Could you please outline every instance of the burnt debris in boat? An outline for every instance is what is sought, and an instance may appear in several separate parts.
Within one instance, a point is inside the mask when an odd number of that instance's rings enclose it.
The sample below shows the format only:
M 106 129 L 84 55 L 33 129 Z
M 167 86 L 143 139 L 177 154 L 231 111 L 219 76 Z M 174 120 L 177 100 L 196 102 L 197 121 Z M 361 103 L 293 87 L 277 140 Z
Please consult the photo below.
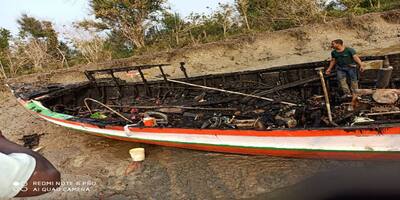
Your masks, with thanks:
M 208 75 L 189 78 L 185 63 L 181 63 L 178 67 L 182 72 L 184 78 L 172 79 L 165 72 L 165 67 L 173 67 L 166 64 L 132 66 L 119 68 L 85 71 L 88 82 L 66 85 L 59 84 L 46 86 L 16 85 L 12 86 L 17 96 L 26 100 L 33 99 L 39 101 L 46 107 L 57 113 L 67 114 L 73 116 L 73 120 L 92 124 L 101 127 L 109 125 L 127 125 L 141 127 L 164 127 L 206 129 L 237 129 L 264 130 L 290 128 L 306 128 L 341 126 L 343 127 L 384 123 L 400 123 L 400 103 L 398 99 L 399 90 L 381 88 L 398 88 L 400 79 L 400 53 L 386 56 L 362 57 L 364 61 L 382 60 L 382 65 L 379 69 L 371 68 L 363 73 L 360 80 L 360 86 L 367 89 L 360 89 L 353 98 L 343 99 L 334 75 L 322 76 L 316 69 L 328 65 L 325 61 L 277 67 L 257 70 Z M 159 69 L 159 76 L 150 76 L 144 72 L 150 69 Z M 129 81 L 129 74 L 136 74 L 140 81 Z

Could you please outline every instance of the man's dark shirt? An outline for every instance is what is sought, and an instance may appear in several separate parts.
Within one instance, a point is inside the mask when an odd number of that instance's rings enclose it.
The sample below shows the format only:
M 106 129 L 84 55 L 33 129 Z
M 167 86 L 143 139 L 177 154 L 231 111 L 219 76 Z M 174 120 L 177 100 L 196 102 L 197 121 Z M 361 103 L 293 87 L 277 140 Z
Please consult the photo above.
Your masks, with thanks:
M 346 47 L 343 52 L 338 52 L 337 50 L 333 50 L 331 53 L 332 58 L 335 58 L 336 62 L 336 65 L 343 68 L 346 67 L 352 67 L 356 66 L 356 64 L 353 58 L 353 57 L 356 53 L 356 51 L 352 48 L 350 48 Z

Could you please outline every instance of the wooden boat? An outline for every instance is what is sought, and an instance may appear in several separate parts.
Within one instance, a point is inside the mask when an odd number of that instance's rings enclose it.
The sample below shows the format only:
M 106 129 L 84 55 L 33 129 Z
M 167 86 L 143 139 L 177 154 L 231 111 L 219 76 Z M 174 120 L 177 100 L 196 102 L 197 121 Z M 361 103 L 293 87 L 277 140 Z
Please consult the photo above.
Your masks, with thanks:
M 354 123 L 354 117 L 361 115 L 365 117 L 365 110 L 341 113 L 346 102 L 340 100 L 340 93 L 334 76 L 325 77 L 330 94 L 329 98 L 335 123 L 326 122 L 327 117 L 324 99 L 317 95 L 323 95 L 322 85 L 315 68 L 327 66 L 327 61 L 317 62 L 283 66 L 250 71 L 246 71 L 191 77 L 188 76 L 183 62 L 180 67 L 185 77 L 171 80 L 165 72 L 166 65 L 146 65 L 89 71 L 84 72 L 90 81 L 74 84 L 53 84 L 49 85 L 21 84 L 13 84 L 9 85 L 18 100 L 27 110 L 48 121 L 61 126 L 108 138 L 143 143 L 199 150 L 242 154 L 265 155 L 304 158 L 363 159 L 400 159 L 400 116 L 391 108 L 380 114 L 373 115 L 373 120 L 362 123 Z M 362 57 L 366 61 L 387 59 L 393 67 L 393 75 L 390 81 L 390 88 L 397 88 L 400 83 L 400 53 L 383 56 Z M 363 73 L 360 82 L 361 88 L 375 88 L 378 69 L 370 69 Z M 155 126 L 144 126 L 143 121 L 143 112 L 155 111 L 168 117 L 167 122 L 157 121 Z M 303 110 L 299 117 L 293 117 L 297 122 L 289 128 L 284 114 Z M 151 81 L 143 71 L 159 67 L 162 76 Z M 137 73 L 141 81 L 124 81 L 119 75 Z M 319 115 L 312 117 L 312 109 L 308 109 L 307 105 L 310 101 L 317 104 Z M 253 119 L 272 118 L 264 120 L 260 127 L 256 127 Z M 231 121 L 236 120 L 240 122 L 249 122 L 253 125 L 238 126 Z M 281 102 L 290 102 L 298 106 L 289 105 Z M 226 93 L 217 89 L 238 93 Z M 365 104 L 374 104 L 367 99 Z M 95 78 L 100 75 L 107 78 Z M 397 107 L 397 103 L 389 106 Z M 268 98 L 275 100 L 270 102 Z M 216 89 L 210 90 L 205 87 Z

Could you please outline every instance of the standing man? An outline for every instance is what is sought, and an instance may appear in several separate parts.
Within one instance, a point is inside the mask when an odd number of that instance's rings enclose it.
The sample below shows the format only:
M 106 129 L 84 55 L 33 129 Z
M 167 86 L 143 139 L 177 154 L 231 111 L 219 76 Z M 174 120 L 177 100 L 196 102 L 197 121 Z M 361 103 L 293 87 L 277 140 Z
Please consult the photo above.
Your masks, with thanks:
M 356 52 L 353 48 L 345 47 L 342 39 L 336 39 L 331 42 L 331 47 L 334 49 L 331 53 L 331 59 L 330 64 L 326 72 L 328 76 L 336 65 L 337 74 L 337 78 L 340 86 L 344 94 L 345 99 L 352 96 L 350 91 L 353 90 L 358 89 L 358 71 L 357 64 L 361 72 L 365 71 L 364 70 L 364 64 L 356 53 Z M 347 83 L 347 78 L 350 78 L 351 90 L 350 89 Z

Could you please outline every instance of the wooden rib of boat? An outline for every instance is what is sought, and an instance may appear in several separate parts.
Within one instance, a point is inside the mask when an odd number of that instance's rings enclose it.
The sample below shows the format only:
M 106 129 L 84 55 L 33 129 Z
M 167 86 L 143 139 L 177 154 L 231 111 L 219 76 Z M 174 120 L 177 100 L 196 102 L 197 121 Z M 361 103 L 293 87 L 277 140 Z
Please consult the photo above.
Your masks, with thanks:
M 338 126 L 326 123 L 323 99 L 317 101 L 322 104 L 317 105 L 319 116 L 310 117 L 314 111 L 307 106 L 307 102 L 314 97 L 323 94 L 320 80 L 314 68 L 328 65 L 326 61 L 316 62 L 276 67 L 257 70 L 189 77 L 183 64 L 180 68 L 185 76 L 176 80 L 187 83 L 271 98 L 274 102 L 211 90 L 171 82 L 165 72 L 166 65 L 147 65 L 89 71 L 85 72 L 89 81 L 81 83 L 64 85 L 60 84 L 45 85 L 23 84 L 13 84 L 9 85 L 20 103 L 32 113 L 54 124 L 104 137 L 121 140 L 167 146 L 199 150 L 243 154 L 280 156 L 302 158 L 365 159 L 400 159 L 400 117 L 396 115 L 378 115 L 369 123 L 354 124 L 354 117 L 361 116 L 365 110 L 354 111 L 357 116 L 352 113 L 339 113 L 344 103 L 337 98 L 341 96 L 334 76 L 327 77 L 334 119 Z M 154 110 L 168 116 L 168 122 L 151 127 L 145 126 L 132 117 L 136 113 L 143 113 Z M 386 56 L 393 68 L 393 75 L 390 82 L 390 88 L 397 88 L 400 83 L 400 53 Z M 376 85 L 377 69 L 370 69 L 363 73 L 360 83 L 363 88 L 372 88 Z M 239 120 L 263 119 L 263 128 L 232 126 L 233 114 Z M 295 127 L 288 127 L 284 120 L 277 120 L 276 115 L 282 116 L 294 109 L 296 113 L 301 110 L 300 116 L 292 116 L 297 122 Z M 161 79 L 150 80 L 143 71 L 155 67 L 161 70 Z M 125 81 L 115 74 L 137 73 L 141 81 Z M 121 118 L 95 102 L 84 102 L 88 98 L 96 100 L 112 108 L 127 119 Z M 363 60 L 385 60 L 384 56 L 363 57 Z M 108 119 L 92 118 L 94 112 L 103 113 Z M 176 108 L 177 112 L 163 112 L 159 110 L 163 107 Z M 383 106 L 368 102 L 363 104 L 375 107 Z M 299 106 L 286 105 L 279 102 L 291 102 Z M 217 126 L 211 119 L 221 120 Z M 99 74 L 110 78 L 95 78 Z M 204 125 L 207 121 L 213 126 Z

